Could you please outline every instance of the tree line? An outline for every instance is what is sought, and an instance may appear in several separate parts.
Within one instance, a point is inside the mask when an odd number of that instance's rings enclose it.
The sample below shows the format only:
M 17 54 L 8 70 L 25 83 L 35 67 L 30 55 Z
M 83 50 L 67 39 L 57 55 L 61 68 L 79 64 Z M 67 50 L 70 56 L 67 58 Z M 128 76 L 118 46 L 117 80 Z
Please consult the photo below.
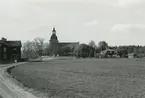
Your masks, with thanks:
M 94 41 L 90 41 L 89 45 L 95 47 L 96 52 L 95 50 L 96 53 L 100 53 L 100 52 L 105 50 L 108 49 L 112 49 L 116 51 L 118 56 L 123 57 L 127 57 L 128 54 L 133 53 L 134 53 L 135 56 L 139 58 L 145 57 L 145 46 L 143 46 L 135 45 L 137 46 L 133 45 L 128 45 L 124 46 L 126 45 L 122 46 L 108 46 L 108 43 L 104 41 L 100 41 L 98 44 L 98 46 L 96 45 Z
M 85 57 L 96 57 L 100 55 L 101 51 L 103 51 L 107 49 L 112 49 L 116 51 L 117 51 L 117 55 L 119 55 L 121 57 L 125 57 L 129 54 L 127 53 L 133 53 L 138 57 L 144 57 L 145 55 L 145 46 L 137 46 L 133 45 L 123 46 L 108 46 L 108 43 L 105 41 L 101 41 L 97 43 L 99 44 L 96 44 L 93 40 L 91 41 L 87 44 L 79 44 L 79 45 L 74 48 L 76 49 L 69 49 L 69 48 L 68 46 L 65 50 L 64 48 L 63 51 L 70 52 L 70 51 L 75 53 L 73 54 L 78 57 L 80 56 Z M 22 44 L 22 57 L 27 58 L 36 58 L 40 56 L 47 55 L 49 55 L 49 43 L 45 42 L 46 41 L 42 38 L 38 37 L 36 38 L 32 41 L 27 41 Z

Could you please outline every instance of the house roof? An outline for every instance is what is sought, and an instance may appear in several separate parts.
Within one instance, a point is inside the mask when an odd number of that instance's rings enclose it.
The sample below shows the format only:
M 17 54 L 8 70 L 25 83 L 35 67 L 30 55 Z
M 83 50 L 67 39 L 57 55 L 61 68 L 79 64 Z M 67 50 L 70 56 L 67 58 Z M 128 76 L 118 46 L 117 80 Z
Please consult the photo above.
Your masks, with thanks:
M 21 46 L 21 41 L 6 41 L 6 44 L 7 42 L 10 46 L 15 47 L 21 47 L 22 45 Z
M 6 45 L 13 47 L 21 47 L 22 45 L 21 46 L 21 41 L 4 41 L 0 40 L 0 42 Z
M 0 43 L 4 44 L 8 46 L 10 45 L 6 43 L 1 40 L 0 39 Z

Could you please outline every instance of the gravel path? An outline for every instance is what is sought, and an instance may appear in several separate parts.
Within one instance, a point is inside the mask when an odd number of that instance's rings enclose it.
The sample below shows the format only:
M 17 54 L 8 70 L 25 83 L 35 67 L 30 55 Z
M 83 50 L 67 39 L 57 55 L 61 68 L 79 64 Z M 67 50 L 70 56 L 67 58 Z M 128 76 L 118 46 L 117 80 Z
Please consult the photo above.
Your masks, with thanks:
M 38 98 L 36 97 L 30 93 L 25 91 L 21 88 L 13 83 L 9 78 L 5 76 L 5 70 L 10 67 L 15 66 L 22 64 L 24 63 L 18 63 L 14 64 L 11 64 L 10 66 L 10 64 L 4 67 L 5 66 L 1 67 L 0 68 L 0 98 Z

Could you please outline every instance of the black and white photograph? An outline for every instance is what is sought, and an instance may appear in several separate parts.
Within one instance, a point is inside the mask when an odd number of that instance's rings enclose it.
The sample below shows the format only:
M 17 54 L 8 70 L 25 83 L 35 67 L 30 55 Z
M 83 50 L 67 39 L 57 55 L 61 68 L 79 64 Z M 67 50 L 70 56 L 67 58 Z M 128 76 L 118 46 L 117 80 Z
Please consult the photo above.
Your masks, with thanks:
M 0 0 L 0 98 L 145 98 L 145 0 Z

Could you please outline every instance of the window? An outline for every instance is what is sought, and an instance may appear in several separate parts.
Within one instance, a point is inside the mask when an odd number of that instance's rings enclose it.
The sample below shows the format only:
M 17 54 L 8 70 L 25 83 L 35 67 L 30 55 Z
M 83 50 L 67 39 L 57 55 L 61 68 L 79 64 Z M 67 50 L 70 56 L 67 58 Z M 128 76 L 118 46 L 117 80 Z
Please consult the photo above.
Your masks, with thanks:
M 16 51 L 18 49 L 14 48 L 13 47 L 12 51 Z
M 5 53 L 4 55 L 4 59 L 7 59 L 7 55 Z
M 6 52 L 7 50 L 7 48 L 5 46 L 3 51 Z

